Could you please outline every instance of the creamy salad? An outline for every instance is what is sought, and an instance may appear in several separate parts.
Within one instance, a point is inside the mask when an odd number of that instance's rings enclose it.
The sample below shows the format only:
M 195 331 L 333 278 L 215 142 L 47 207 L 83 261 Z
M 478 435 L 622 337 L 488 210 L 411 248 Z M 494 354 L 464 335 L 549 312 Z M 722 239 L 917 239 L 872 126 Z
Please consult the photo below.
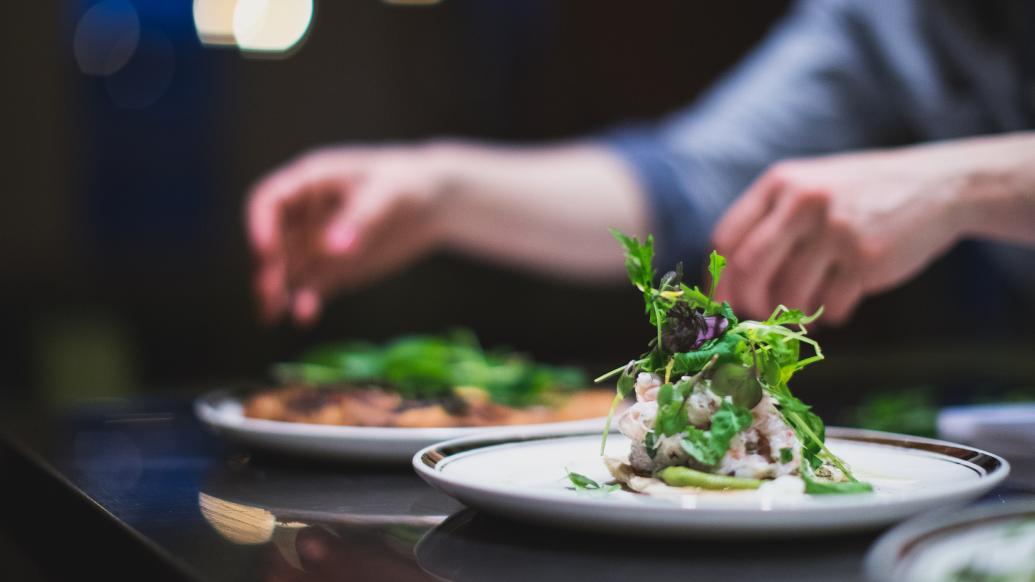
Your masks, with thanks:
M 643 295 L 647 314 L 656 331 L 643 355 L 601 376 L 597 381 L 618 377 L 615 405 L 634 393 L 636 402 L 615 420 L 618 430 L 633 442 L 628 458 L 606 460 L 615 481 L 634 491 L 648 492 L 660 486 L 716 490 L 746 490 L 766 488 L 788 493 L 829 494 L 855 494 L 872 492 L 872 485 L 857 480 L 847 465 L 826 447 L 824 422 L 790 391 L 789 381 L 801 368 L 824 359 L 819 345 L 807 335 L 807 327 L 823 310 L 811 315 L 781 306 L 765 321 L 739 321 L 728 303 L 714 300 L 715 289 L 725 265 L 725 259 L 713 251 L 709 265 L 711 280 L 708 292 L 684 284 L 681 265 L 655 282 L 652 236 L 643 242 L 615 231 L 614 236 L 623 245 L 630 280 Z M 570 475 L 573 483 L 587 485 L 583 477 Z

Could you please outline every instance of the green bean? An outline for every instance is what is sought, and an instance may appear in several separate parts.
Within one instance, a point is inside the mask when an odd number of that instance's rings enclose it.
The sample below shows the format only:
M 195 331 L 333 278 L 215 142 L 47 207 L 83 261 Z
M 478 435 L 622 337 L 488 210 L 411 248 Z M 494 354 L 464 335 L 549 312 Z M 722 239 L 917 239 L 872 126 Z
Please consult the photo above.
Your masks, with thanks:
M 763 482 L 758 480 L 706 473 L 681 466 L 669 466 L 657 474 L 667 485 L 678 487 L 694 487 L 713 490 L 742 489 L 757 489 Z

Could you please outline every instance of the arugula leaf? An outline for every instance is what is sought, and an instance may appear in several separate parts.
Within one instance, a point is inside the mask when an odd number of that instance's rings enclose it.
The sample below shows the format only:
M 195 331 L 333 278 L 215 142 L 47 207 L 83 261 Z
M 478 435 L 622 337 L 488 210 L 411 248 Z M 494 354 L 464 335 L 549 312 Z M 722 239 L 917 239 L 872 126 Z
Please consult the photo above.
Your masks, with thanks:
M 793 451 L 790 447 L 780 448 L 779 455 L 779 459 L 781 464 L 785 464 L 790 463 L 793 459 Z
M 653 267 L 654 240 L 652 235 L 648 235 L 642 244 L 637 238 L 628 236 L 613 228 L 609 230 L 612 235 L 625 249 L 625 265 L 630 281 L 642 291 L 652 288 L 655 275 Z
M 801 326 L 809 324 L 813 322 L 821 316 L 823 312 L 823 307 L 820 307 L 816 312 L 811 315 L 806 315 L 803 311 L 796 309 L 790 309 L 783 305 L 779 305 L 771 316 L 763 323 L 767 325 L 790 325 L 792 324 Z
M 709 272 L 711 277 L 710 288 L 708 296 L 711 301 L 714 298 L 716 289 L 720 280 L 723 271 L 727 263 L 726 259 L 714 250 L 710 253 L 709 260 Z
M 676 389 L 672 384 L 666 383 L 659 388 L 657 399 L 658 407 L 653 428 L 665 436 L 680 434 L 689 427 L 689 421 L 684 411 L 684 397 L 682 391 Z
M 723 316 L 728 322 L 730 329 L 738 324 L 738 319 L 735 315 L 729 303 L 724 301 L 721 305 L 718 311 L 718 314 Z
M 627 397 L 635 388 L 636 376 L 635 368 L 631 365 L 627 365 L 618 380 L 616 385 L 617 395 L 623 398 Z
M 812 467 L 803 463 L 799 473 L 805 484 L 805 492 L 809 494 L 851 494 L 868 493 L 873 491 L 872 485 L 868 483 L 855 480 L 854 479 L 846 482 L 836 482 L 818 478 L 815 475 Z
M 642 244 L 637 238 L 625 235 L 613 227 L 610 231 L 613 237 L 623 246 L 625 253 L 625 264 L 629 279 L 643 294 L 646 312 L 652 325 L 656 327 L 657 340 L 660 347 L 666 311 L 671 306 L 673 299 L 663 296 L 653 285 L 655 274 L 653 266 L 654 244 L 653 235 L 648 235 Z
M 706 365 L 714 356 L 718 356 L 717 363 L 724 363 L 730 361 L 737 361 L 737 349 L 746 339 L 741 335 L 727 330 L 719 339 L 704 344 L 697 351 L 676 353 L 671 356 L 675 363 L 671 372 L 676 375 L 692 374 L 696 373 Z
M 660 328 L 661 322 L 654 300 L 654 290 L 653 285 L 655 274 L 653 266 L 654 240 L 652 235 L 648 235 L 643 244 L 636 238 L 625 235 L 613 227 L 610 231 L 613 237 L 624 247 L 625 255 L 625 265 L 630 282 L 644 294 L 645 310 L 649 315 L 652 323 Z
M 706 432 L 692 426 L 687 426 L 685 436 L 681 443 L 682 448 L 692 457 L 703 464 L 709 466 L 718 465 L 729 448 L 730 442 L 735 435 L 749 427 L 754 419 L 750 410 L 736 406 L 725 400 L 720 407 L 711 417 L 711 426 Z
M 568 479 L 572 484 L 576 490 L 587 491 L 594 491 L 611 492 L 620 488 L 619 484 L 601 484 L 590 478 L 584 475 L 566 470 Z
M 651 430 L 646 433 L 644 439 L 644 446 L 649 458 L 654 459 L 657 453 L 658 444 L 655 431 Z

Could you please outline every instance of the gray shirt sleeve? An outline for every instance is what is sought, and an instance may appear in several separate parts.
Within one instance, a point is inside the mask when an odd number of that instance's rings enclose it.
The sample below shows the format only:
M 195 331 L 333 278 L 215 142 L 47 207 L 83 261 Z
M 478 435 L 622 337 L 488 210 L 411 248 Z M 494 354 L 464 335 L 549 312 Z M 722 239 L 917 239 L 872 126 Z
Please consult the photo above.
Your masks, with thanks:
M 680 260 L 699 261 L 708 250 L 712 229 L 724 210 L 769 165 L 781 159 L 875 146 L 888 142 L 901 123 L 892 100 L 885 95 L 887 80 L 877 64 L 872 35 L 863 18 L 856 18 L 849 0 L 812 0 L 799 3 L 743 62 L 693 105 L 656 125 L 620 128 L 604 136 L 603 140 L 629 162 L 647 195 L 659 253 L 659 264 L 665 268 Z

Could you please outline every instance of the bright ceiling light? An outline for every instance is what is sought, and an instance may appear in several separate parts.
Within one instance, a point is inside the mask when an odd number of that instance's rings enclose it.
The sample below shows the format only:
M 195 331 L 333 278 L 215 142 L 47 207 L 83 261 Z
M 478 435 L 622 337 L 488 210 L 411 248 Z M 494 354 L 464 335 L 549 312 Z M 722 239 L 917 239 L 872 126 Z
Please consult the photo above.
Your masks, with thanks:
M 313 14 L 313 0 L 237 0 L 233 13 L 233 35 L 239 48 L 243 51 L 261 53 L 284 53 L 295 47 L 304 37 L 309 28 Z
M 205 45 L 228 46 L 236 45 L 233 26 L 234 14 L 237 0 L 193 0 L 193 16 L 196 30 L 201 43 Z

